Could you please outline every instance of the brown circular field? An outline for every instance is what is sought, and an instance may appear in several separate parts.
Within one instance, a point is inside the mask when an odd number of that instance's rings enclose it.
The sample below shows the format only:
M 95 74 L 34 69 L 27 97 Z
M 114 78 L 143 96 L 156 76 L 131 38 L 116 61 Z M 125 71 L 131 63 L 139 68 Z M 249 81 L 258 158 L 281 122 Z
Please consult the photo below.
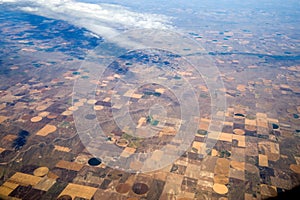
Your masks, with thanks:
M 46 117 L 49 119 L 53 119 L 57 118 L 57 115 L 55 114 L 50 114 Z
M 128 140 L 124 139 L 120 139 L 116 141 L 116 145 L 121 147 L 125 147 L 129 144 Z
M 88 100 L 85 98 L 81 98 L 83 99 L 79 99 L 79 102 L 82 102 L 84 103 Z
M 46 111 L 44 111 L 40 113 L 39 112 L 38 116 L 43 117 L 47 117 L 50 113 Z
M 36 109 L 38 111 L 42 111 L 48 108 L 48 106 L 46 105 L 39 105 L 41 106 L 37 106 Z
M 94 110 L 98 111 L 103 109 L 104 107 L 100 105 L 95 105 L 94 108 Z
M 91 104 L 92 105 L 96 103 L 98 101 L 94 99 L 91 99 L 87 101 L 87 104 Z
M 44 176 L 48 174 L 49 170 L 47 167 L 40 167 L 36 169 L 35 169 L 33 173 L 34 175 L 40 177 Z
M 213 189 L 216 193 L 221 194 L 226 194 L 228 191 L 228 189 L 225 185 L 221 184 L 214 184 Z
M 125 183 L 123 185 L 122 183 L 120 184 L 116 187 L 116 191 L 119 193 L 123 194 L 128 192 L 130 189 L 130 185 Z
M 68 108 L 68 110 L 73 111 L 79 110 L 78 109 L 78 107 L 76 106 L 72 106 Z
M 67 115 L 72 115 L 74 113 L 72 111 L 68 110 L 66 111 L 65 111 L 60 115 L 69 116 Z
M 249 131 L 256 131 L 256 127 L 251 125 L 245 125 L 245 128 Z
M 31 119 L 30 121 L 34 123 L 38 122 L 42 120 L 42 117 L 41 116 L 37 116 L 32 118 Z
M 142 195 L 148 192 L 149 188 L 146 184 L 142 183 L 135 183 L 132 187 L 133 192 L 139 195 Z
M 254 174 L 259 173 L 259 169 L 254 165 L 249 163 L 246 163 L 245 166 L 246 171 L 247 171 Z
M 245 131 L 241 129 L 234 129 L 233 132 L 238 135 L 244 135 L 245 133 Z
M 84 105 L 84 102 L 78 102 L 74 103 L 74 106 L 79 107 Z

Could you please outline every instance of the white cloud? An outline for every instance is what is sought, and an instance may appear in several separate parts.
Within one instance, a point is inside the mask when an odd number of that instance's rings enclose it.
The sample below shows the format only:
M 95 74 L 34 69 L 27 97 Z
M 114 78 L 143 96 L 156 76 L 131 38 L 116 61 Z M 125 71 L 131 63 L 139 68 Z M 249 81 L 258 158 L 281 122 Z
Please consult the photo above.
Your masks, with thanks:
M 43 16 L 56 19 L 64 20 L 78 26 L 83 27 L 107 39 L 109 39 L 119 34 L 121 30 L 129 30 L 137 28 L 162 29 L 167 29 L 171 28 L 170 22 L 170 18 L 163 15 L 140 13 L 132 11 L 127 8 L 120 6 L 108 4 L 99 4 L 85 3 L 72 0 L 0 0 L 0 3 L 13 3 L 21 10 Z
M 23 7 L 22 10 L 28 12 L 36 12 L 39 10 L 37 8 L 29 7 Z

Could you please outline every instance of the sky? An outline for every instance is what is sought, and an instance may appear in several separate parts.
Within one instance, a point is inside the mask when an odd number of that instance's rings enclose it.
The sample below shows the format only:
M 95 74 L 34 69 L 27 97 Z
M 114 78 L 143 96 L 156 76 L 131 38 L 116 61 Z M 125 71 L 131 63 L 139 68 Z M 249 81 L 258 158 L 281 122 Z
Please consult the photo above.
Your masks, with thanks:
M 293 37 L 300 32 L 300 1 L 296 0 L 260 0 L 262 1 L 252 0 L 245 1 L 239 0 L 171 0 L 78 0 L 0 0 L 0 4 L 5 3 L 16 9 L 54 19 L 64 20 L 76 26 L 85 28 L 107 40 L 112 40 L 118 36 L 122 35 L 123 31 L 127 30 L 144 29 L 153 29 L 174 30 L 180 32 L 200 32 L 206 29 L 224 31 L 225 29 L 238 30 L 249 30 L 255 32 L 259 35 L 265 32 L 284 32 L 292 26 L 295 30 L 289 32 L 289 37 Z
M 68 21 L 70 23 L 87 29 L 100 36 L 107 38 L 111 38 L 116 36 L 121 33 L 121 31 L 133 29 L 168 29 L 172 27 L 170 18 L 164 15 L 146 13 L 133 11 L 126 7 L 120 5 L 103 3 L 98 4 L 81 2 L 73 0 L 0 0 L 0 3 L 6 3 L 15 5 L 17 9 L 46 17 Z
M 114 36 L 120 33 L 120 30 L 139 28 L 164 29 L 173 28 L 176 23 L 176 29 L 180 28 L 187 29 L 202 26 L 212 25 L 211 21 L 207 21 L 207 17 L 212 15 L 216 23 L 224 23 L 231 21 L 234 23 L 240 22 L 238 26 L 244 25 L 249 26 L 263 27 L 267 23 L 271 24 L 273 19 L 283 24 L 290 23 L 294 20 L 295 24 L 300 23 L 300 1 L 296 0 L 250 0 L 246 1 L 238 0 L 171 0 L 97 0 L 12 0 L 0 0 L 1 3 L 9 2 L 19 9 L 47 17 L 65 20 L 75 25 L 86 28 L 97 34 L 106 37 Z M 236 13 L 240 13 L 244 16 L 237 15 L 236 18 L 228 18 Z M 259 22 L 264 21 L 264 24 L 256 24 Z

